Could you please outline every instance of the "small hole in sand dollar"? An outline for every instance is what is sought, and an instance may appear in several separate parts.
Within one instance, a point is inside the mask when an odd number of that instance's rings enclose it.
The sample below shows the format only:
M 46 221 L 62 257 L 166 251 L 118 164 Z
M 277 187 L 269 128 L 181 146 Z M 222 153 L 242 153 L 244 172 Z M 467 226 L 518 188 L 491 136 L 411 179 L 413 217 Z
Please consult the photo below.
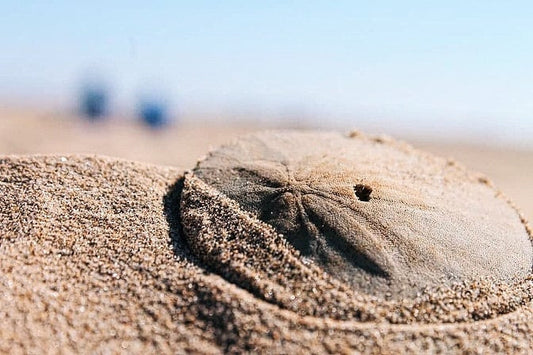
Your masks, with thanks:
M 367 202 L 370 200 L 370 196 L 372 192 L 372 188 L 370 186 L 362 184 L 358 184 L 353 187 L 356 196 L 360 201 Z

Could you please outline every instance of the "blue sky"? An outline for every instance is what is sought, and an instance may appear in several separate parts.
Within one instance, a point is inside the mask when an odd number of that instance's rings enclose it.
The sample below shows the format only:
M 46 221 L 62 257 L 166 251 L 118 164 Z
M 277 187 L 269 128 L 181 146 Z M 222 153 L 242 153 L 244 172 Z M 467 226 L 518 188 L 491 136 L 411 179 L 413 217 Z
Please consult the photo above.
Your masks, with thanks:
M 178 1 L 97 1 L 83 2 L 61 1 L 0 1 L 0 100 L 27 98 L 51 99 L 66 104 L 72 100 L 82 79 L 94 72 L 105 77 L 113 89 L 113 99 L 117 107 L 131 107 L 143 91 L 156 90 L 164 93 L 182 111 L 205 109 L 211 111 L 241 109 L 262 112 L 303 111 L 341 120 L 357 117 L 384 123 L 395 122 L 432 127 L 435 120 L 456 128 L 484 126 L 487 133 L 503 128 L 511 136 L 533 126 L 533 3 L 526 1 L 320 1 L 192 1 L 187 3 Z

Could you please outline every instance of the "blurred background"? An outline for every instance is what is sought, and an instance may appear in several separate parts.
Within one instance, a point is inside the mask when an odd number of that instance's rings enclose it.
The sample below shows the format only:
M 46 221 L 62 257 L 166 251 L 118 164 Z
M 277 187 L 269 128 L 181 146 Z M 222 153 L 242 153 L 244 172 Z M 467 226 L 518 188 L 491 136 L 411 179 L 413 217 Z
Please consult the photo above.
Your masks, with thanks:
M 207 150 L 237 135 L 258 129 L 284 127 L 332 129 L 357 129 L 373 133 L 386 133 L 442 155 L 455 157 L 470 167 L 485 172 L 533 218 L 533 69 L 533 3 L 526 1 L 375 1 L 271 1 L 267 2 L 233 1 L 197 1 L 191 2 L 89 1 L 58 1 L 0 1 L 0 154 L 59 153 L 97 153 L 156 163 L 190 167 Z

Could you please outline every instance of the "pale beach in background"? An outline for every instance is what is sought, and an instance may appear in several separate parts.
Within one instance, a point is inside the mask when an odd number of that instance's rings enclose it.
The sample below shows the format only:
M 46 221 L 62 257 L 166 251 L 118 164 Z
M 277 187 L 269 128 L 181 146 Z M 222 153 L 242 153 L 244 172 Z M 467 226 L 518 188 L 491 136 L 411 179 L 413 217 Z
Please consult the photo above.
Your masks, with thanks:
M 3 108 L 0 112 L 0 155 L 19 154 L 96 154 L 155 164 L 171 166 L 189 169 L 208 151 L 241 135 L 265 129 L 292 128 L 306 128 L 305 124 L 297 125 L 293 122 L 286 125 L 264 121 L 254 121 L 252 117 L 241 120 L 229 120 L 218 117 L 206 116 L 197 116 L 163 130 L 154 131 L 131 119 L 117 118 L 93 124 L 71 114 L 59 113 L 36 109 L 28 110 Z M 533 150 L 513 148 L 512 146 L 491 146 L 489 141 L 484 144 L 475 139 L 470 143 L 464 139 L 454 144 L 453 137 L 446 137 L 440 141 L 436 139 L 429 140 L 423 136 L 394 134 L 384 126 L 381 130 L 374 128 L 372 134 L 386 134 L 405 141 L 414 146 L 447 158 L 451 158 L 473 170 L 487 175 L 524 213 L 528 220 L 533 220 Z M 348 131 L 351 129 L 347 126 L 341 130 Z M 356 124 L 353 129 L 361 129 Z

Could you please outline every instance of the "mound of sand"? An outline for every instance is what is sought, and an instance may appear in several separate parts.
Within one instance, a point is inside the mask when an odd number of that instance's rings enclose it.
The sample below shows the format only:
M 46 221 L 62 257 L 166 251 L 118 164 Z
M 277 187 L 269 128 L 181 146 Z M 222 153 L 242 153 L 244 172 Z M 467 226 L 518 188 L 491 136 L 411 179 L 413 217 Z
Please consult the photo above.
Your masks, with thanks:
M 387 300 L 379 296 L 359 293 L 298 254 L 282 235 L 271 226 L 257 219 L 236 202 L 191 173 L 183 174 L 182 170 L 98 157 L 76 156 L 30 156 L 0 158 L 0 318 L 0 352 L 165 352 L 194 351 L 208 353 L 231 351 L 289 352 L 486 351 L 531 351 L 533 329 L 532 282 L 530 273 L 514 280 L 487 281 L 483 278 L 437 288 L 428 288 L 405 300 Z
M 191 307 L 196 294 L 189 285 L 201 271 L 189 265 L 179 254 L 179 246 L 173 251 L 164 200 L 169 188 L 181 175 L 182 171 L 102 158 L 73 156 L 61 157 L 4 157 L 0 162 L 0 313 L 0 351 L 6 353 L 19 350 L 39 352 L 56 349 L 66 352 L 90 352 L 106 350 L 168 350 L 190 344 L 194 349 L 210 342 L 196 340 L 197 335 L 204 339 L 210 335 L 196 325 L 188 330 L 187 325 L 196 320 L 188 320 L 178 309 Z

